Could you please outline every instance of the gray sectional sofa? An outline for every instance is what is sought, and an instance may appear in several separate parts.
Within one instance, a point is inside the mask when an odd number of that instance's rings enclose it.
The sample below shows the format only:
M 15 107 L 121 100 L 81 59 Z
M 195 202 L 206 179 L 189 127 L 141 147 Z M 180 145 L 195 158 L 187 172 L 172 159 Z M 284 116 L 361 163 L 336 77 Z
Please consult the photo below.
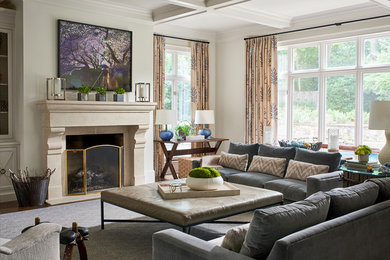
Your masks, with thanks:
M 342 154 L 338 153 L 319 152 L 311 151 L 306 149 L 290 147 L 280 147 L 261 144 L 244 144 L 231 142 L 229 148 L 228 153 L 235 154 L 248 154 L 248 169 L 254 155 L 269 157 L 286 158 L 287 162 L 285 174 L 288 166 L 288 162 L 292 159 L 298 161 L 321 165 L 329 165 L 329 173 L 320 174 L 308 177 L 306 181 L 299 180 L 295 179 L 281 178 L 277 176 L 260 172 L 254 172 L 242 171 L 230 168 L 218 168 L 218 169 L 225 181 L 274 190 L 283 193 L 285 202 L 299 201 L 318 191 L 327 191 L 333 188 L 341 187 L 340 175 L 343 172 L 338 170 Z M 194 160 L 193 163 L 194 168 L 201 166 L 202 162 Z
M 346 188 L 337 188 L 327 192 L 319 192 L 314 194 L 302 201 L 280 206 L 257 210 L 250 224 L 240 251 L 235 252 L 219 246 L 221 239 L 217 241 L 205 241 L 174 229 L 170 229 L 158 232 L 153 235 L 153 260 L 159 260 L 194 259 L 198 260 L 207 259 L 239 260 L 244 259 L 291 260 L 321 260 L 330 259 L 334 260 L 355 259 L 388 259 L 390 255 L 390 178 L 368 180 L 364 183 Z

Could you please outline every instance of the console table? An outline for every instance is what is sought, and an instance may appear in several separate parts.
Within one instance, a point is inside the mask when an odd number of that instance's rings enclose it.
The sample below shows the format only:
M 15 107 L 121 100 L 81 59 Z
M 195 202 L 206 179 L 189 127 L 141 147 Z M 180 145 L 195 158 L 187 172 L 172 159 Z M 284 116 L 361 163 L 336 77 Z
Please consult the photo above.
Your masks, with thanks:
M 219 148 L 223 141 L 229 140 L 230 139 L 218 138 L 212 138 L 214 139 L 193 140 L 189 141 L 183 140 L 185 141 L 170 141 L 154 140 L 155 143 L 160 143 L 162 149 L 166 159 L 166 162 L 162 171 L 159 178 L 164 178 L 169 166 L 171 171 L 174 178 L 177 179 L 178 177 L 174 168 L 172 162 L 174 156 L 193 154 L 216 154 Z M 204 143 L 205 147 L 194 148 L 188 149 L 183 149 L 179 150 L 177 149 L 178 145 L 184 143 Z M 173 146 L 169 152 L 166 147 L 166 144 L 172 144 Z M 211 142 L 215 142 L 215 146 L 212 148 L 210 144 Z

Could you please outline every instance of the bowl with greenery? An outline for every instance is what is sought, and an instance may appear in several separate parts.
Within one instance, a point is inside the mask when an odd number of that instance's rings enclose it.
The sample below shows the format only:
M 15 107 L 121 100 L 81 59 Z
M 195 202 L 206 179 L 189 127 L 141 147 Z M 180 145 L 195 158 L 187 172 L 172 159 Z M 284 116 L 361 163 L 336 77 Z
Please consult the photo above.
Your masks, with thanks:
M 88 101 L 88 93 L 91 92 L 91 89 L 88 87 L 84 85 L 81 86 L 77 89 L 78 93 L 78 100 L 81 101 Z
M 360 163 L 361 162 L 365 163 L 369 161 L 369 157 L 372 152 L 371 148 L 369 146 L 365 145 L 359 145 L 355 151 L 355 155 L 358 155 L 358 159 Z
M 186 183 L 188 187 L 194 190 L 215 190 L 219 188 L 224 182 L 222 177 L 218 171 L 217 170 L 210 167 L 203 167 L 199 168 L 196 168 L 191 170 L 186 180 Z
M 97 86 L 96 93 L 97 91 L 96 96 L 96 101 L 106 101 L 106 89 L 100 86 L 98 88 Z
M 114 90 L 113 100 L 118 102 L 122 102 L 124 101 L 124 97 L 125 89 L 123 88 L 118 88 Z

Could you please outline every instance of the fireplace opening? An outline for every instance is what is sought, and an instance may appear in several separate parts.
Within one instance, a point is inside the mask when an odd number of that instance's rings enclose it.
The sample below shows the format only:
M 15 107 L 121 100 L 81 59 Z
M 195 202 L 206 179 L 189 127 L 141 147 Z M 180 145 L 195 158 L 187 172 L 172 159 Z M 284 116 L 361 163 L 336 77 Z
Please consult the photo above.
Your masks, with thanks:
M 66 161 L 67 183 L 67 195 L 81 195 L 116 187 L 121 187 L 123 184 L 123 134 L 109 134 L 105 135 L 88 135 L 66 136 Z

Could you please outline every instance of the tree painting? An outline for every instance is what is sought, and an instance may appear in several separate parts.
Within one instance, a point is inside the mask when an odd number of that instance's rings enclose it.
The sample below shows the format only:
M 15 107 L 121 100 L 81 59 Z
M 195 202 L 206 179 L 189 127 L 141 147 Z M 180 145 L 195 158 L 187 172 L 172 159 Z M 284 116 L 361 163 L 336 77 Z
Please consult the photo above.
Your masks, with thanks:
M 131 91 L 131 70 L 132 52 L 131 48 L 132 40 L 132 31 L 127 31 L 85 24 L 67 21 L 59 20 L 59 76 L 65 78 L 67 82 L 67 89 L 77 90 L 82 84 L 94 89 L 100 86 L 108 90 L 112 90 L 122 87 L 127 91 Z

